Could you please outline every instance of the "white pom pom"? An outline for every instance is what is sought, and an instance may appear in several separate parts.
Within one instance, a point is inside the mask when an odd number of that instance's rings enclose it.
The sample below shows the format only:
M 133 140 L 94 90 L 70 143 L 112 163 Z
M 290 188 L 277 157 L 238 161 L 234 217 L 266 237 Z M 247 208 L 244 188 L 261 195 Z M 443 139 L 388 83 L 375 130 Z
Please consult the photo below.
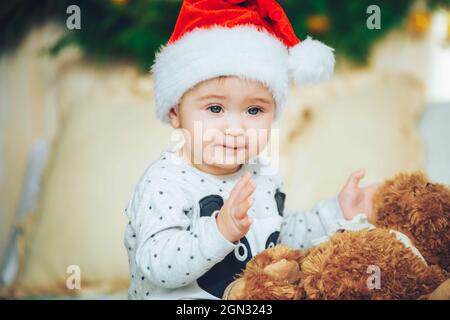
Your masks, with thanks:
M 333 53 L 334 49 L 317 40 L 314 40 L 308 36 L 305 40 L 301 41 L 300 43 L 289 49 L 288 67 L 291 77 L 296 84 L 315 83 L 329 79 L 333 73 L 335 64 L 335 58 Z

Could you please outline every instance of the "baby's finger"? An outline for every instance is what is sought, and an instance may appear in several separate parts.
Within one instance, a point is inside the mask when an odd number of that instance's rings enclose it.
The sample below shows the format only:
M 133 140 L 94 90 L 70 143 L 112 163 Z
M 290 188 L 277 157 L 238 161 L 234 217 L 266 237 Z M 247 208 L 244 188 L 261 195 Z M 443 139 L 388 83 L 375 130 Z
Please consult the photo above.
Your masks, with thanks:
M 367 193 L 372 194 L 376 192 L 380 187 L 383 184 L 381 183 L 375 183 L 377 184 L 373 184 L 368 186 L 362 189 L 367 192 Z
M 256 187 L 256 183 L 251 179 L 249 179 L 246 185 L 242 187 L 240 192 L 236 197 L 235 199 L 236 203 L 239 203 L 244 201 L 251 196 L 251 194 L 255 191 Z
M 346 184 L 345 187 L 356 188 L 357 188 L 360 181 L 363 177 L 364 177 L 365 173 L 364 169 L 360 169 L 360 170 L 353 172 L 348 179 Z
M 234 201 L 237 196 L 238 196 L 240 192 L 242 187 L 247 184 L 247 183 L 251 176 L 251 175 L 248 171 L 244 173 L 244 174 L 236 184 L 233 188 L 230 194 L 230 198 L 229 196 L 230 201 Z
M 247 216 L 247 212 L 251 207 L 253 203 L 253 201 L 251 198 L 247 198 L 247 200 L 242 203 L 238 206 L 238 210 L 236 211 L 235 218 L 239 220 L 240 220 L 246 217 Z

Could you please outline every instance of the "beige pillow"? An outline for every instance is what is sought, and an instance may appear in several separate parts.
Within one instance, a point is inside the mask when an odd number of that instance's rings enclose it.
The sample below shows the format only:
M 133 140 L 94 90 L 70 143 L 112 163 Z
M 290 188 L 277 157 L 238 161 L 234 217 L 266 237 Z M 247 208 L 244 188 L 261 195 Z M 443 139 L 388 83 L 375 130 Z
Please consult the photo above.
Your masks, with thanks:
M 285 179 L 286 205 L 295 209 L 305 209 L 322 199 L 336 195 L 340 190 L 351 172 L 360 168 L 365 168 L 367 174 L 361 185 L 378 182 L 393 175 L 397 172 L 422 169 L 424 160 L 424 148 L 415 128 L 416 122 L 424 104 L 423 88 L 419 82 L 407 75 L 362 71 L 355 73 L 336 75 L 331 82 L 319 86 L 301 87 L 294 88 L 290 97 L 290 107 L 284 115 L 281 126 L 285 137 L 282 152 L 282 163 L 281 172 Z
M 25 200 L 22 195 L 26 193 L 24 184 L 27 178 L 26 168 L 30 165 L 29 159 L 38 140 L 49 140 L 56 129 L 55 119 L 56 115 L 55 104 L 56 96 L 50 88 L 54 85 L 60 65 L 69 58 L 66 53 L 56 58 L 42 54 L 42 51 L 53 43 L 61 36 L 62 29 L 53 24 L 47 24 L 39 27 L 33 28 L 16 50 L 9 52 L 2 52 L 0 56 L 0 269 L 3 265 L 2 261 L 9 252 L 11 237 L 14 232 L 14 222 L 20 206 L 20 202 Z M 0 274 L 0 287 L 3 280 Z
M 124 230 L 127 222 L 124 210 L 138 179 L 150 162 L 157 158 L 161 150 L 169 145 L 170 131 L 168 126 L 163 127 L 154 117 L 152 103 L 148 96 L 141 97 L 128 88 L 129 83 L 120 73 L 115 75 L 115 79 L 108 79 L 108 84 L 97 84 L 93 93 L 70 108 L 65 115 L 58 138 L 54 145 L 48 169 L 47 169 L 37 212 L 33 218 L 33 227 L 26 241 L 26 250 L 19 275 L 11 289 L 11 294 L 17 296 L 51 294 L 83 294 L 92 292 L 126 290 L 128 285 L 128 260 L 123 241 Z M 66 286 L 66 280 L 71 274 L 65 273 L 70 265 L 79 266 L 81 273 L 81 290 L 69 290 Z

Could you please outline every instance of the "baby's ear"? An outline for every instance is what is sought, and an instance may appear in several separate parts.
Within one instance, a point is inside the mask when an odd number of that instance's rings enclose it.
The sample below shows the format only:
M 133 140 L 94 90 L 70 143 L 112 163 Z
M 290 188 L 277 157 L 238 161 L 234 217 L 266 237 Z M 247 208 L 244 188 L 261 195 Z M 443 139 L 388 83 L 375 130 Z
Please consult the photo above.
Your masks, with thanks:
M 170 109 L 169 114 L 169 118 L 171 126 L 176 129 L 179 128 L 180 128 L 180 121 L 178 111 L 178 104 L 177 106 Z

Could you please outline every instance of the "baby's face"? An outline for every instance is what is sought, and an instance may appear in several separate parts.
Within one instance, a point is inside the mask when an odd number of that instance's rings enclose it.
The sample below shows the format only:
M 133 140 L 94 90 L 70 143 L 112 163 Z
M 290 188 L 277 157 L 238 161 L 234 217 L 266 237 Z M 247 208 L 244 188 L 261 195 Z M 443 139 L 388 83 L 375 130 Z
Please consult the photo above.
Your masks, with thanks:
M 237 77 L 221 77 L 202 82 L 187 92 L 182 98 L 177 108 L 171 110 L 169 115 L 171 124 L 174 128 L 182 128 L 186 143 L 183 148 L 184 155 L 187 155 L 192 163 L 204 171 L 215 174 L 226 174 L 231 173 L 239 169 L 241 164 L 259 154 L 266 146 L 269 140 L 271 127 L 275 112 L 275 104 L 272 94 L 264 85 L 257 81 L 241 79 Z

